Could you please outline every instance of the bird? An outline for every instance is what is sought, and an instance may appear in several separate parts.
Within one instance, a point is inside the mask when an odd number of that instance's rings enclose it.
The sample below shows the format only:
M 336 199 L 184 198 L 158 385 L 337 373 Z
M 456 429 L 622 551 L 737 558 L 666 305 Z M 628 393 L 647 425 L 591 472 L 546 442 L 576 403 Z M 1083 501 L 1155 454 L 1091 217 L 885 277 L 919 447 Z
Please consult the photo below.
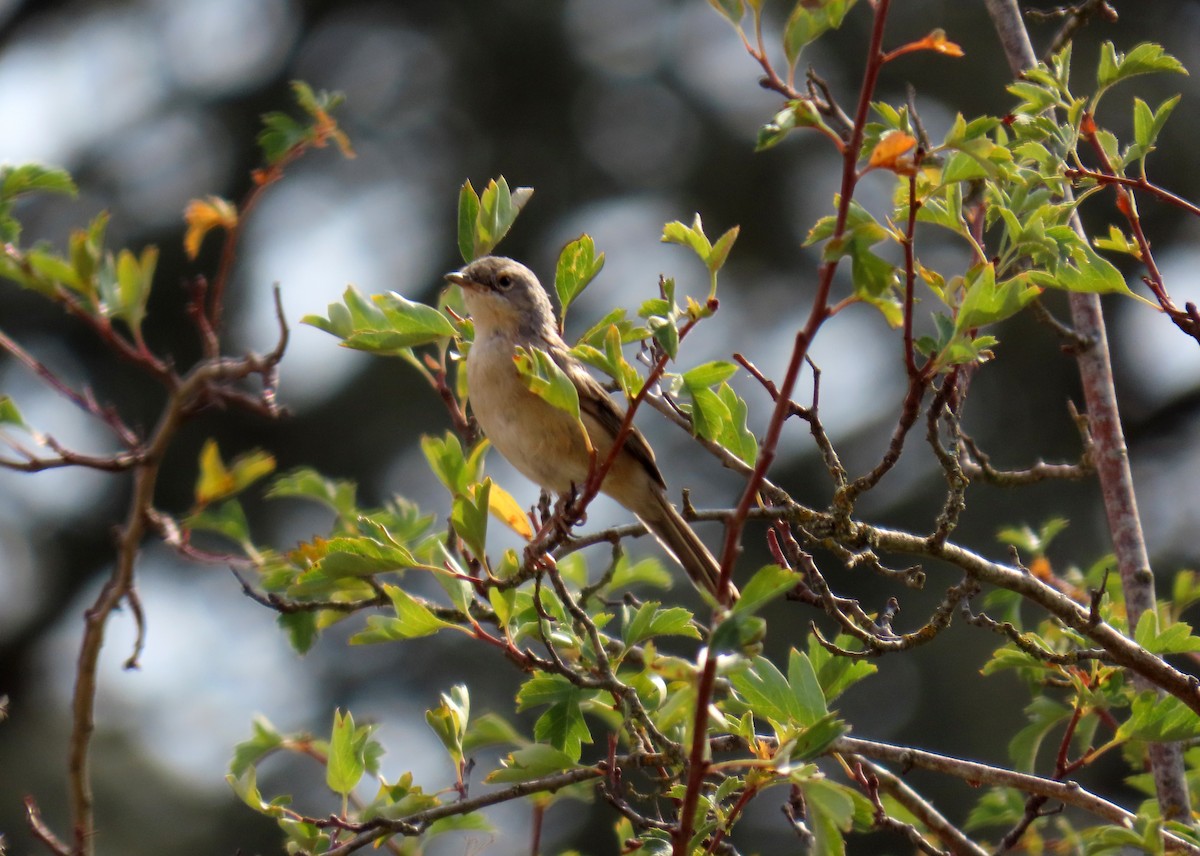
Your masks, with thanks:
M 444 278 L 461 287 L 464 303 L 474 324 L 474 338 L 466 358 L 468 401 L 479 426 L 495 448 L 519 472 L 545 490 L 562 496 L 583 486 L 589 477 L 591 462 L 589 443 L 598 462 L 606 461 L 626 415 L 623 409 L 572 354 L 559 332 L 551 299 L 532 270 L 511 258 L 484 255 Z M 669 500 L 666 484 L 650 446 L 639 430 L 632 428 L 599 489 L 635 515 L 678 562 L 698 589 L 720 600 L 720 564 Z M 543 350 L 572 383 L 578 394 L 580 418 L 546 401 L 527 388 L 514 361 L 518 348 Z M 736 588 L 729 584 L 730 597 L 737 598 Z

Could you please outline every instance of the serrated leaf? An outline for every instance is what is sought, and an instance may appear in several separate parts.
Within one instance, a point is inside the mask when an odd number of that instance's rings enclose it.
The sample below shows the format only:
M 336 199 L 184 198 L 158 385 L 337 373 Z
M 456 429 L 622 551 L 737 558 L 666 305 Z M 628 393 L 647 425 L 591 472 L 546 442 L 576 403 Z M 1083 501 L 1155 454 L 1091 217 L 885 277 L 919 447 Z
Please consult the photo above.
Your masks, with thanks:
M 750 662 L 749 667 L 733 673 L 729 678 L 730 682 L 750 707 L 755 715 L 782 727 L 801 722 L 804 712 L 786 678 L 771 661 L 759 655 Z
M 1200 736 L 1200 717 L 1177 698 L 1167 695 L 1162 696 L 1152 691 L 1138 693 L 1133 702 L 1130 718 L 1118 728 L 1116 739 L 1134 739 L 1152 742 L 1170 742 L 1193 739 Z
M 343 346 L 388 355 L 406 354 L 411 348 L 433 343 L 456 336 L 457 332 L 448 319 L 436 308 L 411 301 L 394 292 L 374 295 L 369 299 L 351 285 L 344 291 L 342 304 L 329 304 L 326 317 L 306 314 L 300 321 L 343 339 Z
M 756 463 L 758 451 L 758 440 L 747 424 L 748 408 L 744 400 L 739 397 L 728 383 L 722 383 L 716 393 L 728 411 L 729 417 L 725 423 L 723 431 L 717 436 L 717 442 L 745 463 L 752 466 Z
M 774 563 L 760 568 L 741 588 L 741 595 L 733 606 L 732 611 L 754 613 L 762 606 L 796 586 L 802 578 L 795 572 Z
M 1126 54 L 1118 53 L 1111 42 L 1105 42 L 1102 47 L 1101 58 L 1097 74 L 1097 81 L 1101 90 L 1137 75 L 1161 72 L 1187 74 L 1186 68 L 1176 58 L 1166 53 L 1160 45 L 1149 43 L 1139 44 Z
M 696 639 L 701 637 L 693 621 L 693 615 L 688 609 L 677 607 L 663 609 L 661 603 L 651 601 L 642 604 L 626 623 L 622 633 L 622 641 L 626 646 L 631 647 L 655 636 L 681 636 Z
M 534 740 L 547 743 L 559 750 L 573 762 L 577 762 L 582 754 L 582 743 L 592 743 L 592 738 L 580 707 L 581 692 L 578 688 L 572 687 L 573 692 L 569 698 L 552 705 L 539 717 L 534 726 Z
M 834 654 L 822 646 L 815 636 L 810 635 L 807 648 L 810 661 L 815 670 L 827 704 L 832 702 L 851 686 L 878 672 L 878 666 L 860 659 L 854 659 Z M 849 649 L 860 643 L 847 635 L 839 634 L 834 640 L 835 645 Z
M 565 319 L 569 306 L 582 291 L 598 274 L 603 267 L 605 259 L 604 252 L 596 254 L 594 241 L 590 235 L 584 234 L 564 247 L 558 258 L 555 276 L 555 287 L 559 300 L 563 319 Z
M 269 499 L 292 498 L 300 498 L 319 502 L 334 511 L 342 518 L 351 519 L 357 516 L 356 499 L 356 484 L 349 480 L 338 480 L 327 478 L 311 467 L 299 467 L 277 477 L 264 495 Z
M 489 254 L 510 229 L 521 209 L 531 196 L 533 192 L 532 188 L 521 188 L 511 191 L 505 177 L 490 180 L 479 197 L 479 207 L 475 221 L 472 259 Z
M 8 199 L 30 192 L 45 192 L 62 194 L 73 196 L 77 195 L 77 188 L 68 171 L 33 163 L 16 166 L 0 166 L 0 198 Z
M 230 764 L 230 773 L 236 777 L 241 775 L 277 749 L 283 744 L 283 737 L 265 717 L 258 715 L 252 721 L 252 735 L 250 739 L 237 744 L 234 749 L 234 754 Z
M 996 283 L 994 264 L 979 265 L 968 271 L 965 286 L 966 291 L 960 305 L 955 324 L 956 331 L 960 333 L 1005 320 L 1018 312 L 1039 295 L 1043 289 L 1031 283 L 1028 275 L 1020 274 L 1000 283 Z
M 350 644 L 365 644 L 421 638 L 449 628 L 466 631 L 456 625 L 438 618 L 427 608 L 398 586 L 384 585 L 383 589 L 391 601 L 396 613 L 396 617 L 373 615 L 367 617 L 367 628 L 351 637 Z
M 185 208 L 184 219 L 187 227 L 184 238 L 185 253 L 190 260 L 196 259 L 203 241 L 207 234 L 214 229 L 220 229 L 231 233 L 237 226 L 239 218 L 237 208 L 229 201 L 217 196 L 211 195 L 203 199 L 192 199 Z
M 374 726 L 356 727 L 351 713 L 335 710 L 334 719 L 326 765 L 326 784 L 333 791 L 344 796 L 350 794 L 366 772 L 367 764 L 367 748 Z
M 563 410 L 578 420 L 580 415 L 578 392 L 571 378 L 558 366 L 550 355 L 542 349 L 517 347 L 514 357 L 514 362 L 526 388 L 553 406 Z

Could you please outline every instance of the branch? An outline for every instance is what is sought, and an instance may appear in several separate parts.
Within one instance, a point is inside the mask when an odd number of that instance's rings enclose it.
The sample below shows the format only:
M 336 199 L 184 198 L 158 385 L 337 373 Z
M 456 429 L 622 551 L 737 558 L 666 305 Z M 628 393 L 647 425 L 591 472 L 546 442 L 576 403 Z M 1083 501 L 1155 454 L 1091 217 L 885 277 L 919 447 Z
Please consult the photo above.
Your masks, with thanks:
M 717 590 L 722 606 L 729 606 L 732 591 L 730 581 L 740 548 L 744 526 L 751 508 L 756 504 L 764 478 L 775 458 L 784 423 L 791 412 L 791 397 L 810 346 L 822 324 L 829 316 L 829 297 L 839 260 L 835 258 L 821 265 L 817 289 L 807 322 L 796 335 L 791 355 L 756 463 L 740 498 L 735 516 L 727 523 L 723 548 L 719 557 L 721 575 Z M 879 0 L 875 6 L 871 39 L 850 140 L 844 148 L 841 188 L 837 213 L 831 240 L 838 241 L 845 233 L 857 179 L 856 161 L 865 134 L 866 122 L 882 63 L 882 40 L 891 0 Z M 689 845 L 703 781 L 708 768 L 705 752 L 710 702 L 716 679 L 716 658 L 706 654 L 697 693 L 687 782 L 680 812 L 680 824 L 673 842 L 673 856 L 685 856 Z
M 951 847 L 956 856 L 987 856 L 987 851 L 974 842 L 936 810 L 933 805 L 928 802 L 902 780 L 884 767 L 868 760 L 864 757 L 851 755 L 855 760 L 871 771 L 878 778 L 880 790 L 886 792 L 902 805 L 936 835 Z
M 1127 608 L 1129 627 L 1136 627 L 1141 614 L 1155 608 L 1154 579 L 1138 514 L 1127 450 L 1122 429 L 1100 296 L 1073 292 L 1068 296 L 1074 330 L 1093 344 L 1075 354 L 1084 390 L 1091 436 L 1095 444 L 1098 473 L 1108 525 L 1112 537 Z M 1181 751 L 1177 745 L 1150 744 L 1149 752 L 1160 812 L 1165 819 L 1186 821 L 1190 816 L 1190 800 Z M 984 0 L 997 30 L 1014 76 L 1037 64 L 1015 0 Z M 1162 675 L 1169 683 L 1154 681 L 1155 685 L 1169 691 L 1200 712 L 1195 683 L 1189 686 L 1181 673 Z M 1077 210 L 1071 214 L 1071 225 L 1083 240 L 1087 240 Z M 1121 643 L 1096 640 L 1116 656 L 1116 648 L 1129 643 L 1114 631 Z M 1148 685 L 1135 677 L 1136 685 Z M 1095 630 L 1108 625 L 1094 624 Z M 1139 671 L 1141 678 L 1150 677 Z
M 552 793 L 564 787 L 582 782 L 607 776 L 610 770 L 608 761 L 602 761 L 594 766 L 577 768 L 518 783 L 505 788 L 472 798 L 444 804 L 395 819 L 378 818 L 362 823 L 348 823 L 339 819 L 310 821 L 323 828 L 333 827 L 358 833 L 354 838 L 327 851 L 325 856 L 346 856 L 387 836 L 397 834 L 408 836 L 420 836 L 434 821 L 447 817 L 468 814 L 493 805 L 518 799 L 537 793 Z M 667 762 L 667 757 L 635 753 L 615 758 L 617 766 L 656 766 Z
M 1029 794 L 1044 796 L 1081 809 L 1115 824 L 1130 828 L 1138 816 L 1082 788 L 1078 783 L 1070 781 L 1063 782 L 939 754 L 896 745 L 841 736 L 832 744 L 832 751 L 845 754 L 858 755 L 894 764 L 904 769 L 919 768 L 952 776 L 970 783 L 972 787 L 984 785 L 1017 789 Z M 1163 836 L 1170 849 L 1200 856 L 1200 848 L 1173 834 L 1164 831 Z

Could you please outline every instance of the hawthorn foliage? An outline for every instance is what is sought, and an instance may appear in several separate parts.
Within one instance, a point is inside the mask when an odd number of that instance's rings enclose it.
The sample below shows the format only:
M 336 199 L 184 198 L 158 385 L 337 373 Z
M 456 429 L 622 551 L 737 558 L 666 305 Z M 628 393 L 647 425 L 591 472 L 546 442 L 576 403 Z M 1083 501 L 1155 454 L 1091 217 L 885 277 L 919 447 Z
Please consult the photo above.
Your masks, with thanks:
M 462 365 L 474 331 L 453 288 L 429 306 L 395 293 L 366 295 L 353 287 L 306 323 L 423 377 L 445 402 L 447 430 L 420 443 L 427 465 L 446 490 L 442 507 L 425 510 L 399 495 L 380 508 L 360 505 L 354 484 L 302 467 L 278 475 L 270 452 L 251 449 L 227 461 L 214 441 L 203 446 L 190 509 L 161 509 L 153 501 L 162 461 L 187 419 L 213 401 L 275 417 L 274 379 L 289 329 L 281 308 L 279 343 L 265 355 L 223 353 L 223 297 L 244 216 L 297 157 L 330 143 L 353 155 L 332 114 L 338 99 L 296 84 L 298 113 L 267 116 L 253 192 L 239 204 L 213 197 L 189 205 L 185 246 L 192 258 L 210 233 L 224 240 L 219 270 L 194 284 L 189 307 L 204 353 L 187 372 L 148 347 L 142 333 L 157 251 L 106 248 L 104 214 L 72 235 L 65 249 L 22 245 L 15 204 L 24 194 L 74 192 L 66 173 L 33 164 L 0 171 L 0 276 L 53 302 L 163 386 L 166 403 L 152 432 L 133 430 L 114 407 L 63 381 L 3 332 L 0 347 L 110 430 L 121 450 L 107 456 L 76 453 L 23 419 L 19 402 L 0 397 L 3 466 L 22 471 L 83 466 L 127 475 L 134 485 L 112 575 L 85 619 L 68 754 L 73 835 L 59 836 L 29 801 L 30 828 L 53 854 L 93 853 L 95 822 L 88 764 L 97 659 L 107 618 L 123 603 L 140 616 L 134 583 L 140 546 L 155 537 L 196 560 L 230 563 L 248 595 L 273 612 L 296 651 L 308 651 L 334 623 L 353 622 L 352 645 L 403 645 L 416 638 L 457 636 L 511 677 L 512 710 L 474 710 L 470 686 L 447 686 L 425 721 L 451 762 L 448 782 L 380 775 L 381 742 L 351 711 L 332 711 L 329 735 L 286 734 L 260 719 L 234 751 L 228 782 L 248 807 L 276 819 L 288 853 L 346 854 L 378 846 L 411 853 L 448 831 L 488 831 L 488 806 L 526 799 L 537 818 L 572 800 L 604 800 L 620 852 L 737 853 L 739 819 L 753 800 L 781 805 L 780 831 L 813 853 L 845 853 L 854 834 L 883 830 L 921 852 L 978 853 L 1050 846 L 1086 852 L 1200 852 L 1187 784 L 1200 766 L 1197 680 L 1174 665 L 1200 648 L 1180 613 L 1200 598 L 1200 578 L 1184 569 L 1171 576 L 1170 598 L 1156 602 L 1143 548 L 1128 553 L 1128 470 L 1108 464 L 1124 444 L 1098 393 L 1077 414 L 1078 460 L 1001 471 L 963 427 L 971 379 L 1021 343 L 999 341 L 997 325 L 1019 313 L 1036 313 L 1079 360 L 1086 387 L 1111 377 L 1102 329 L 1084 323 L 1097 299 L 1138 300 L 1163 316 L 1164 333 L 1200 339 L 1196 307 L 1176 305 L 1155 263 L 1136 205 L 1153 196 L 1194 215 L 1197 209 L 1153 183 L 1151 154 L 1179 98 L 1153 105 L 1128 94 L 1130 78 L 1185 70 L 1157 45 L 1104 46 L 1095 69 L 1074 68 L 1070 42 L 1011 84 L 1007 116 L 957 116 L 940 139 L 930 137 L 913 105 L 877 100 L 879 75 L 918 51 L 968 62 L 945 32 L 893 47 L 884 38 L 889 2 L 800 1 L 782 24 L 780 45 L 764 37 L 763 0 L 711 0 L 781 103 L 759 131 L 758 150 L 816 133 L 842 159 L 841 189 L 803 242 L 817 251 L 816 287 L 783 365 L 759 367 L 740 355 L 696 364 L 686 341 L 698 326 L 721 324 L 719 280 L 740 232 L 708 233 L 699 214 L 663 225 L 662 238 L 696 256 L 707 276 L 707 297 L 697 301 L 664 275 L 634 308 L 612 308 L 573 342 L 575 355 L 606 380 L 629 414 L 652 408 L 745 482 L 736 506 L 685 512 L 723 525 L 721 594 L 693 610 L 671 595 L 679 575 L 660 559 L 630 559 L 624 541 L 644 533 L 637 523 L 597 532 L 582 524 L 604 463 L 576 493 L 526 509 L 486 473 L 488 444 L 475 427 Z M 952 620 L 967 622 L 997 641 L 979 680 L 1012 672 L 1029 688 L 1026 726 L 1007 737 L 1011 764 L 1003 768 L 875 740 L 838 713 L 838 697 L 893 658 L 939 641 Z M 869 469 L 850 471 L 813 400 L 794 399 L 813 341 L 847 309 L 863 304 L 883 315 L 905 369 L 892 438 Z M 955 541 L 976 482 L 1021 489 L 1048 479 L 1099 479 L 1117 549 L 1054 568 L 1046 550 L 1066 521 L 999 529 L 1000 555 L 986 556 Z M 886 491 L 896 462 L 923 441 L 945 488 L 941 510 L 921 532 L 879 526 L 859 510 L 865 495 Z M 465 262 L 497 250 L 533 194 L 500 178 L 458 190 L 457 246 Z M 858 96 L 835 93 L 813 71 L 796 80 L 804 48 L 852 14 L 872 17 Z M 330 531 L 288 549 L 259 541 L 240 500 L 249 493 L 318 503 L 331 513 Z M 806 506 L 770 477 L 785 422 L 805 422 L 828 479 L 829 504 Z M 323 765 L 331 806 L 318 816 L 291 809 L 289 794 L 262 793 L 257 771 L 279 753 L 302 753 Z M 552 279 L 562 318 L 612 254 L 585 234 L 563 247 Z M 915 766 L 982 787 L 968 817 L 948 818 L 903 778 Z M 1088 789 L 1088 768 L 1106 753 L 1119 754 L 1145 802 L 1121 807 Z M 571 382 L 536 348 L 517 362 L 531 391 L 577 415 Z M 965 250 L 957 270 L 923 264 L 922 243 L 933 230 L 948 234 Z M 842 592 L 846 569 L 878 575 L 894 592 L 884 607 Z M 869 172 L 891 177 L 891 206 L 871 211 L 855 194 Z M 1099 236 L 1081 230 L 1079 208 L 1115 202 L 1120 219 Z M 915 621 L 897 611 L 911 588 L 940 590 L 938 606 Z M 746 538 L 764 538 L 772 560 L 758 569 L 737 561 Z M 1053 289 L 1071 294 L 1072 319 L 1054 319 L 1042 298 Z M 1110 257 L 1125 254 L 1145 268 L 1144 286 L 1131 287 Z M 1104 126 L 1106 114 L 1132 110 L 1133 139 L 1121 140 Z M 502 747 L 492 769 L 473 770 L 484 747 Z

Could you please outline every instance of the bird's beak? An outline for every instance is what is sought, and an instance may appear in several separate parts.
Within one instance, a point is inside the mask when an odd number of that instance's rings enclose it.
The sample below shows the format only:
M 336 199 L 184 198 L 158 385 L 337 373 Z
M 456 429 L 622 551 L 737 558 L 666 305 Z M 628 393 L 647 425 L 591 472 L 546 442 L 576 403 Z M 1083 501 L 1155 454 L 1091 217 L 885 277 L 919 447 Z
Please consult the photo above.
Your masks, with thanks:
M 481 289 L 481 285 L 469 279 L 459 271 L 449 273 L 445 274 L 444 279 L 449 282 L 465 288 Z

